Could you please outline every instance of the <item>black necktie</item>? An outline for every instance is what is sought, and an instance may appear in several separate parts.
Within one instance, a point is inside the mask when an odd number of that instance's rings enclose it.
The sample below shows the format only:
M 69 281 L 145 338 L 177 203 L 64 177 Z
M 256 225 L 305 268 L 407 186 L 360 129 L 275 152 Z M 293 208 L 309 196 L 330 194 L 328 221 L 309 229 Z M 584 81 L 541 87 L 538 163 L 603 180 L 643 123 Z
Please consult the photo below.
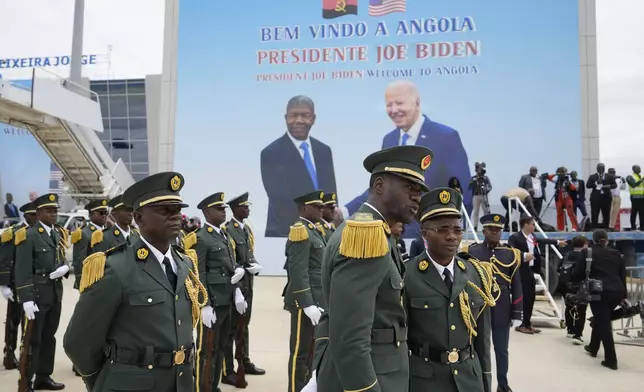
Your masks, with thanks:
M 171 285 L 174 291 L 176 289 L 177 280 L 177 276 L 174 272 L 170 261 L 166 256 L 163 261 L 163 266 L 164 264 L 166 274 Z
M 444 281 L 447 287 L 450 294 L 451 294 L 453 285 L 452 275 L 450 271 L 448 269 L 444 269 L 443 275 L 444 277 Z

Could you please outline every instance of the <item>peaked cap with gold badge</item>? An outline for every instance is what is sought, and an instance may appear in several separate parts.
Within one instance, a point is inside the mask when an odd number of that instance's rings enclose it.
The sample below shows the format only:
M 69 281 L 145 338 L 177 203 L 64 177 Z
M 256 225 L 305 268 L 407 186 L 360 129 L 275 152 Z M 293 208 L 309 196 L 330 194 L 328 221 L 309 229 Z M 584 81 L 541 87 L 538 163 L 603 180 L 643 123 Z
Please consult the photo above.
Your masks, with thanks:
M 40 196 L 35 199 L 32 203 L 36 210 L 41 208 L 52 207 L 59 208 L 58 201 L 58 194 L 49 193 Z
M 146 206 L 157 205 L 177 205 L 183 208 L 189 207 L 183 201 L 179 193 L 184 185 L 184 178 L 180 173 L 174 172 L 162 172 L 147 177 L 137 182 L 131 186 L 124 192 L 122 200 L 123 204 L 131 206 L 135 210 Z
M 451 188 L 444 187 L 436 188 L 423 195 L 420 202 L 419 215 L 419 221 L 422 222 L 428 219 L 447 216 L 460 217 L 463 202 L 462 195 L 457 191 Z
M 227 204 L 232 208 L 239 206 L 250 206 L 251 204 L 249 201 L 249 194 L 250 193 L 246 192 L 228 201 Z
M 296 204 L 301 205 L 307 205 L 320 204 L 320 205 L 324 204 L 323 199 L 325 195 L 324 192 L 318 190 L 318 191 L 309 192 L 309 193 L 302 195 L 298 197 L 293 200 Z
M 200 202 L 197 207 L 202 210 L 207 208 L 214 207 L 225 207 L 227 206 L 224 200 L 225 196 L 224 192 L 217 192 L 207 197 Z
M 33 203 L 29 202 L 31 203 L 27 203 L 22 206 L 21 206 L 19 210 L 24 214 L 34 214 L 36 213 L 36 209 L 33 204 Z
M 325 206 L 333 206 L 337 205 L 337 197 L 336 193 L 332 192 L 328 192 L 330 193 L 325 193 L 322 199 Z
M 482 216 L 480 219 L 480 223 L 481 223 L 483 227 L 492 227 L 503 228 L 505 221 L 505 217 L 499 214 L 489 214 Z
M 89 203 L 85 205 L 85 209 L 91 213 L 91 212 L 103 210 L 107 210 L 108 208 L 108 200 L 104 199 L 99 199 L 97 200 L 93 200 L 89 202 Z
M 426 147 L 413 145 L 415 146 L 398 146 L 376 152 L 370 155 L 364 160 L 363 165 L 366 170 L 372 174 L 386 173 L 394 175 L 421 185 L 424 192 L 429 190 L 425 182 L 425 171 L 431 164 L 434 155 L 432 151 Z
M 113 198 L 108 202 L 108 206 L 112 208 L 113 209 L 131 209 L 131 207 L 127 205 L 123 202 L 123 194 L 116 196 Z

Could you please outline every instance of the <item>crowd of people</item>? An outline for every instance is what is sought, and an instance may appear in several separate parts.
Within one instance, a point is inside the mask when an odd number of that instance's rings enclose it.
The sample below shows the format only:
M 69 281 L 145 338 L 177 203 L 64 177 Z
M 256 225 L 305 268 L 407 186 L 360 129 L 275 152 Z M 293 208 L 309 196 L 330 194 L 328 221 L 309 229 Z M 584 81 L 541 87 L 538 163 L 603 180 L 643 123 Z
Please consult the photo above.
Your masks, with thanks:
M 476 222 L 482 226 L 485 240 L 461 253 L 463 196 L 458 186 L 429 189 L 423 179 L 434 153 L 422 146 L 399 146 L 373 153 L 363 163 L 371 176 L 367 199 L 355 213 L 338 226 L 336 193 L 315 190 L 292 200 L 299 217 L 290 227 L 285 247 L 287 282 L 283 292 L 284 306 L 291 316 L 288 373 L 289 391 L 339 392 L 347 390 L 420 392 L 428 389 L 488 392 L 492 390 L 491 346 L 495 352 L 497 392 L 511 392 L 508 378 L 510 330 L 534 336 L 541 332 L 531 321 L 536 295 L 535 275 L 544 269 L 541 246 L 566 246 L 566 241 L 550 240 L 533 235 L 544 198 L 542 180 L 580 182 L 560 169 L 556 175 L 537 176 L 536 168 L 520 187 L 500 199 L 507 208 L 517 196 L 532 215 L 521 216 L 518 229 L 505 245 L 499 241 L 509 218 L 485 209 L 491 184 L 485 173 L 485 164 L 478 164 L 473 199 L 485 212 Z M 4 366 L 20 370 L 20 390 L 60 390 L 66 386 L 51 379 L 62 298 L 62 280 L 71 274 L 65 259 L 69 235 L 73 248 L 74 286 L 81 294 L 65 332 L 63 345 L 76 373 L 92 391 L 119 390 L 191 391 L 196 388 L 217 392 L 221 383 L 245 388 L 248 375 L 266 374 L 250 360 L 248 332 L 253 299 L 253 278 L 263 269 L 254 257 L 255 234 L 245 222 L 251 212 L 248 192 L 227 201 L 223 192 L 212 193 L 197 204 L 205 220 L 180 214 L 185 205 L 179 193 L 185 184 L 181 173 L 163 172 L 141 180 L 113 199 L 94 199 L 85 206 L 90 220 L 70 234 L 57 224 L 58 194 L 44 194 L 19 208 L 25 220 L 3 232 L 0 253 L 0 292 L 9 301 Z M 610 322 L 616 307 L 628 308 L 624 261 L 618 251 L 609 248 L 607 230 L 595 228 L 591 248 L 584 237 L 576 237 L 559 273 L 570 276 L 561 289 L 566 298 L 566 325 L 572 341 L 581 345 L 586 307 L 590 305 L 593 316 L 591 341 L 584 349 L 594 357 L 603 344 L 606 368 L 618 369 Z M 409 255 L 402 237 L 407 224 L 416 220 L 423 236 L 411 244 Z M 589 181 L 597 192 L 615 188 L 599 168 Z M 635 198 L 641 182 L 636 168 L 627 181 Z M 19 360 L 15 357 L 19 324 L 25 331 Z M 526 188 L 535 177 L 542 193 Z M 233 217 L 227 220 L 226 207 L 232 211 Z M 555 188 L 560 196 L 570 192 Z

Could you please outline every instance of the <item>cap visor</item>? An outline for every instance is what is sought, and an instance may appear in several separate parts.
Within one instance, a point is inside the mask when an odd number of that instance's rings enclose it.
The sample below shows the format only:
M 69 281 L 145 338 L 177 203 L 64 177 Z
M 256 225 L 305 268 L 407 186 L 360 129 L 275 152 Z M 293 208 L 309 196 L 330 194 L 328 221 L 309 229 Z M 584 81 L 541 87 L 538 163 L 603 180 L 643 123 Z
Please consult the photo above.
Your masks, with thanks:
M 411 182 L 420 185 L 422 190 L 425 192 L 427 192 L 430 190 L 425 183 L 425 182 L 417 178 L 400 173 L 392 172 L 387 172 L 385 173 L 390 174 Z
M 167 201 L 160 201 L 155 203 L 151 203 L 144 206 L 144 207 L 149 206 L 178 206 L 182 208 L 186 208 L 190 206 L 182 202 L 169 200 Z

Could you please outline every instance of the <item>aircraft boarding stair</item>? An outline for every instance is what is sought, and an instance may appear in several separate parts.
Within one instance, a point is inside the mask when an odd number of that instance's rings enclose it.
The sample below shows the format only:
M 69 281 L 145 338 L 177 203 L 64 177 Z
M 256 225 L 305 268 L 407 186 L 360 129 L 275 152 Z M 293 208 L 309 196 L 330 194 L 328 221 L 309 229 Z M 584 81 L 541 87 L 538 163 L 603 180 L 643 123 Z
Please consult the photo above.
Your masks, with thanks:
M 114 162 L 94 131 L 103 132 L 103 126 L 98 95 L 78 85 L 40 69 L 34 69 L 30 87 L 0 79 L 0 122 L 28 129 L 62 172 L 64 179 L 73 189 L 71 196 L 75 198 L 112 197 L 122 192 L 135 181 L 121 159 Z

